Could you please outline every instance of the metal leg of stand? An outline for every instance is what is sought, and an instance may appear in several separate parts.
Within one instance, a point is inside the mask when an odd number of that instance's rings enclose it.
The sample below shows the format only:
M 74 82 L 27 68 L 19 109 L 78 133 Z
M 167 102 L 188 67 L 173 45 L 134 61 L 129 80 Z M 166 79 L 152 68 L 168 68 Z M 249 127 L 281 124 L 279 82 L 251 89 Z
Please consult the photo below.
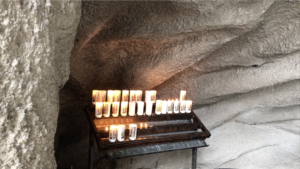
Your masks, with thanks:
M 93 169 L 94 157 L 94 141 L 93 130 L 91 127 L 90 131 L 90 135 L 89 146 L 89 169 Z
M 192 148 L 192 169 L 196 169 L 197 165 L 197 148 Z

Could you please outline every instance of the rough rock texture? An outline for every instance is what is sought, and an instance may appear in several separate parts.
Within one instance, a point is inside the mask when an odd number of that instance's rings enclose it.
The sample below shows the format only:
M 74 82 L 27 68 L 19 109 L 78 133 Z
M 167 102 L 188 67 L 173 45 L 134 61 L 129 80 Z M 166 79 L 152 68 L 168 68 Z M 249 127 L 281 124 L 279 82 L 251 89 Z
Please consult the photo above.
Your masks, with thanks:
M 23 1 L 0 1 L 0 89 L 1 93 L 0 108 L 0 168 L 4 169 L 17 168 L 56 168 L 56 164 L 54 156 L 54 137 L 57 125 L 59 98 L 59 90 L 68 79 L 71 50 L 73 46 L 77 28 L 80 17 L 81 5 L 81 1 L 41 1 L 37 0 L 29 1 Z
M 91 103 L 91 89 L 158 89 L 158 98 L 164 99 L 178 97 L 180 89 L 186 89 L 188 98 L 194 100 L 194 109 L 211 132 L 213 136 L 206 141 L 211 145 L 207 148 L 198 149 L 198 168 L 296 168 L 300 165 L 300 48 L 300 2 L 294 1 L 199 1 L 135 2 L 82 2 L 82 14 L 71 59 L 71 78 L 60 93 L 60 108 L 59 121 L 56 142 L 57 148 L 56 155 L 58 166 L 65 167 L 72 166 L 83 169 L 87 164 L 88 124 L 82 108 Z M 116 168 L 190 168 L 191 156 L 191 151 L 184 151 L 164 153 L 118 160 Z M 96 165 L 109 168 L 109 162 L 100 160 L 96 156 Z

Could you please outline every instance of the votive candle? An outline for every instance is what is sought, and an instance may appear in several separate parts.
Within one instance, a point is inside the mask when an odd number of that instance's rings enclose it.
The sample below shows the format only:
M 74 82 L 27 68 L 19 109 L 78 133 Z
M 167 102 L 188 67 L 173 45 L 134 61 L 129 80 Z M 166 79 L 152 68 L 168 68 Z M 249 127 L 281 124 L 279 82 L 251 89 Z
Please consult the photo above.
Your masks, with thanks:
M 157 94 L 156 90 L 151 90 L 151 101 L 155 102 L 156 100 L 156 92 Z
M 191 113 L 192 105 L 192 100 L 187 100 L 186 103 L 186 113 Z
M 136 92 L 136 101 L 142 101 L 142 91 L 140 90 L 136 90 L 135 94 Z
M 118 135 L 117 140 L 121 142 L 124 141 L 125 137 L 125 125 L 118 125 Z
M 95 111 L 95 117 L 97 118 L 101 118 L 103 113 L 103 102 L 96 102 Z
M 114 102 L 120 102 L 121 91 L 119 90 L 114 90 L 114 94 L 113 99 Z
M 121 116 L 127 116 L 128 104 L 128 102 L 126 101 L 122 101 L 121 104 Z
M 162 101 L 162 107 L 161 112 L 162 114 L 166 114 L 167 110 L 167 101 L 163 100 L 165 101 Z
M 138 101 L 137 104 L 137 115 L 143 115 L 144 111 L 144 102 L 142 101 Z
M 183 100 L 181 101 L 180 102 L 180 113 L 185 113 L 186 109 L 186 102 L 187 101 Z
M 144 103 L 146 103 L 146 115 L 150 116 L 152 114 L 152 110 L 153 102 L 152 101 L 148 101 Z
M 114 125 L 112 125 L 110 126 L 109 137 L 109 141 L 111 142 L 115 142 L 117 137 L 118 126 Z
M 168 100 L 167 105 L 167 110 L 168 114 L 172 114 L 173 113 L 173 109 L 174 105 L 173 104 L 173 100 Z
M 180 93 L 180 101 L 185 100 L 186 100 L 186 91 L 185 90 L 181 90 Z
M 108 102 L 112 103 L 113 101 L 114 91 L 112 90 L 108 90 L 107 93 L 107 102 Z
M 145 91 L 145 102 L 151 101 L 151 92 L 152 91 L 149 90 Z
M 135 140 L 136 139 L 137 131 L 137 124 L 130 124 L 129 127 L 129 139 L 131 140 Z
M 119 113 L 119 106 L 120 102 L 113 102 L 112 105 L 112 116 L 114 117 L 118 117 Z
M 109 102 L 104 102 L 103 107 L 103 116 L 105 117 L 109 117 L 110 115 L 111 103 Z
M 129 102 L 129 116 L 134 116 L 135 114 L 135 109 L 136 103 L 134 102 Z
M 130 102 L 135 102 L 136 100 L 136 91 L 134 90 L 130 90 Z
M 158 116 L 159 115 L 161 114 L 162 106 L 162 100 L 156 100 L 156 107 L 155 112 Z
M 129 90 L 123 90 L 122 93 L 122 101 L 124 101 L 128 102 L 129 92 Z
M 179 102 L 177 98 L 174 102 L 174 113 L 177 113 L 175 114 L 179 113 L 179 111 L 180 107 Z

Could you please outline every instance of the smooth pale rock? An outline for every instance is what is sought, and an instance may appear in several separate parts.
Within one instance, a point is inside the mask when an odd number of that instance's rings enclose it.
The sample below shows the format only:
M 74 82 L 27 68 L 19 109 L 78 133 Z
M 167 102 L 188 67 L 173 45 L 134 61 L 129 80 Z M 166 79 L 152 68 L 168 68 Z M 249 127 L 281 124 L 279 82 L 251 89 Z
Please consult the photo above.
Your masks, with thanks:
M 43 1 L 35 0 L 33 1 L 0 1 L 0 89 L 1 93 L 0 110 L 0 168 L 56 168 L 56 164 L 54 156 L 54 137 L 56 130 L 59 107 L 58 92 L 67 80 L 69 76 L 69 61 L 75 35 L 79 20 L 81 4 L 80 1 Z

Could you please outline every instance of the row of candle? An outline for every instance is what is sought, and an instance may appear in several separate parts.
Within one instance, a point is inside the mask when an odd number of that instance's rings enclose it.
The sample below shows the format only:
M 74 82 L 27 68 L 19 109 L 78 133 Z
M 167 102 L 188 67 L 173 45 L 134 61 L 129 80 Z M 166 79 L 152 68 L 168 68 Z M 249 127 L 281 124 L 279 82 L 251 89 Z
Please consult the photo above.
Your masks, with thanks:
M 125 137 L 125 125 L 110 125 L 109 137 L 109 141 L 111 142 L 115 142 L 117 140 L 121 142 L 124 141 Z M 129 124 L 129 138 L 130 140 L 134 140 L 136 139 L 137 131 L 137 124 Z

